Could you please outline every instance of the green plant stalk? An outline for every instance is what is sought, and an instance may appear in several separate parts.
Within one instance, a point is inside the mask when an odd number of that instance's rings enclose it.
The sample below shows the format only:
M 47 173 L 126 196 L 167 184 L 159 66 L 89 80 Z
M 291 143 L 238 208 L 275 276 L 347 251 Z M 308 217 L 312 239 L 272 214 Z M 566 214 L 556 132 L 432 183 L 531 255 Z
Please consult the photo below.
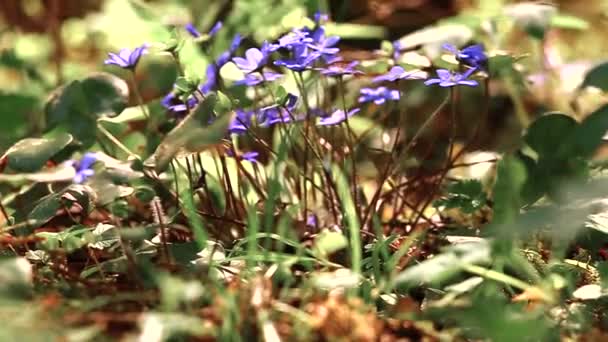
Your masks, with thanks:
M 534 288 L 541 289 L 518 279 L 510 276 L 503 273 L 499 272 L 479 266 L 471 264 L 462 265 L 463 270 L 469 273 L 473 274 L 505 284 L 524 291 L 530 290 Z M 542 297 L 542 299 L 548 302 L 552 302 L 553 300 L 552 296 L 541 290 L 539 292 Z
M 134 70 L 132 69 L 130 75 L 131 73 L 131 79 L 133 86 L 133 90 L 144 117 L 148 120 L 150 119 L 150 115 L 147 110 L 143 101 L 143 97 L 141 95 L 140 91 L 139 91 Z
M 361 237 L 360 224 L 352 197 L 350 195 L 350 191 L 346 177 L 338 167 L 334 165 L 332 168 L 332 174 L 335 178 L 335 182 L 339 198 L 342 204 L 343 213 L 343 217 L 346 222 L 349 235 L 350 247 L 351 265 L 352 271 L 356 274 L 361 274 L 362 253 L 361 246 Z
M 98 121 L 97 126 L 100 132 L 109 140 L 129 156 L 134 158 L 137 160 L 141 160 L 141 158 L 136 154 L 129 149 L 123 144 L 113 135 L 100 123 Z

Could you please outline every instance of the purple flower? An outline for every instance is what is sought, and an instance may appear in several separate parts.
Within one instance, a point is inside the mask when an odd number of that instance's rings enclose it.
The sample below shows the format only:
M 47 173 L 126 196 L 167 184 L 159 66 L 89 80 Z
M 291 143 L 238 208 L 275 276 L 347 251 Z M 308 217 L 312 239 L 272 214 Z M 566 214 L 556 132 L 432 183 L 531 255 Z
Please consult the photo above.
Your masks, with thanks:
M 400 41 L 398 40 L 393 42 L 392 41 L 393 53 L 393 60 L 397 60 L 400 58 L 401 54 L 402 45 Z
M 264 42 L 261 49 L 253 48 L 248 49 L 245 54 L 246 58 L 236 57 L 233 58 L 233 62 L 237 65 L 238 68 L 247 73 L 257 71 L 263 67 L 267 63 L 268 59 L 274 48 L 270 43 Z
M 240 45 L 242 38 L 238 33 L 234 37 L 228 50 L 220 54 L 216 61 L 218 68 L 220 68 L 225 65 L 236 51 Z
M 206 78 L 205 82 L 201 85 L 199 86 L 199 90 L 205 95 L 216 88 L 217 84 L 217 82 L 218 66 L 214 63 L 212 63 L 207 66 L 206 73 Z
M 382 105 L 389 100 L 398 101 L 400 98 L 400 94 L 398 90 L 394 90 L 383 87 L 376 88 L 362 88 L 360 91 L 361 95 L 358 100 L 359 103 L 372 102 L 378 105 Z
M 253 115 L 253 111 L 245 111 L 241 109 L 237 109 L 235 118 L 233 120 L 230 124 L 228 129 L 229 133 L 238 135 L 242 134 L 246 132 L 251 123 L 251 119 Z
M 104 64 L 109 65 L 116 65 L 122 68 L 127 69 L 134 69 L 142 55 L 147 52 L 148 44 L 143 44 L 132 51 L 127 48 L 121 49 L 118 54 L 112 53 L 113 52 L 108 53 L 109 58 L 105 60 Z
M 314 31 L 312 36 L 313 42 L 306 44 L 309 48 L 319 53 L 326 61 L 328 64 L 340 50 L 339 48 L 335 47 L 341 38 L 335 36 L 325 37 L 325 31 L 323 27 L 319 27 Z
M 372 81 L 374 83 L 385 81 L 393 82 L 399 80 L 405 79 L 410 77 L 411 73 L 406 72 L 401 66 L 393 66 L 389 71 L 388 73 L 374 78 Z
M 468 46 L 461 50 L 459 50 L 453 45 L 445 43 L 443 46 L 444 49 L 454 54 L 459 62 L 474 68 L 485 68 L 488 58 L 484 51 L 484 47 L 480 44 Z
M 202 35 L 195 27 L 192 23 L 189 23 L 185 25 L 185 29 L 187 30 L 189 34 L 195 38 L 200 38 Z M 214 36 L 222 27 L 223 25 L 221 21 L 218 21 L 211 29 L 208 33 L 208 37 L 210 38 Z
M 186 24 L 184 28 L 185 28 L 188 33 L 195 38 L 198 38 L 202 36 L 202 35 L 195 27 L 192 23 L 187 23 L 189 24 Z
M 307 217 L 306 221 L 306 225 L 310 227 L 316 228 L 318 224 L 318 222 L 317 217 L 313 214 L 309 214 Z
M 259 153 L 254 151 L 250 151 L 252 152 L 247 152 L 241 155 L 241 159 L 244 160 L 254 163 L 256 163 L 258 162 L 257 158 L 259 155 Z
M 354 68 L 360 63 L 358 61 L 354 61 L 346 65 L 337 63 L 338 64 L 333 64 L 326 67 L 317 69 L 320 70 L 323 75 L 331 77 L 336 77 L 346 75 L 363 74 L 363 72 Z
M 243 85 L 254 86 L 263 83 L 264 81 L 269 82 L 275 81 L 284 75 L 278 73 L 263 71 L 263 78 L 260 73 L 256 73 L 246 74 L 244 79 L 234 82 L 235 85 Z
M 213 37 L 222 27 L 223 25 L 222 21 L 219 21 L 214 24 L 214 25 L 210 30 L 208 33 L 209 37 Z
M 278 48 L 285 48 L 289 49 L 313 42 L 313 38 L 309 36 L 309 32 L 305 30 L 299 29 L 293 29 L 292 31 L 284 35 L 278 39 L 278 44 L 274 45 Z
M 346 120 L 346 119 L 351 117 L 360 111 L 360 108 L 355 108 L 350 110 L 345 114 L 344 110 L 338 110 L 334 111 L 331 115 L 321 118 L 317 124 L 317 125 L 322 126 L 329 126 L 339 124 Z
M 73 183 L 81 184 L 86 181 L 86 179 L 94 175 L 94 170 L 91 168 L 96 161 L 97 161 L 97 157 L 96 153 L 91 152 L 87 152 L 81 159 L 80 161 L 71 161 L 72 166 L 76 169 L 76 173 L 73 179 Z
M 429 85 L 438 84 L 442 87 L 450 87 L 458 85 L 477 86 L 478 82 L 474 80 L 467 79 L 477 68 L 473 68 L 468 70 L 463 74 L 452 72 L 446 69 L 438 69 L 437 72 L 438 78 L 431 78 L 424 82 L 425 85 Z
M 329 20 L 329 18 L 327 14 L 326 13 L 322 13 L 318 11 L 314 13 L 313 19 L 314 21 L 316 26 L 320 26 L 323 23 Z
M 189 97 L 186 103 L 181 100 L 173 93 L 170 93 L 164 97 L 161 101 L 161 105 L 166 108 L 169 112 L 179 118 L 183 117 L 187 114 L 188 110 L 194 107 L 198 104 L 197 98 L 193 96 Z
M 253 163 L 257 163 L 258 162 L 257 158 L 259 155 L 259 153 L 254 151 L 250 151 L 252 152 L 246 152 L 238 155 L 237 157 L 239 160 L 243 160 L 248 161 Z M 232 150 L 227 150 L 227 155 L 231 157 L 235 157 L 235 156 Z
M 316 52 L 309 52 L 305 45 L 301 45 L 293 48 L 293 58 L 289 59 L 278 60 L 273 63 L 278 66 L 283 66 L 291 70 L 299 72 L 310 68 L 312 63 L 322 55 Z

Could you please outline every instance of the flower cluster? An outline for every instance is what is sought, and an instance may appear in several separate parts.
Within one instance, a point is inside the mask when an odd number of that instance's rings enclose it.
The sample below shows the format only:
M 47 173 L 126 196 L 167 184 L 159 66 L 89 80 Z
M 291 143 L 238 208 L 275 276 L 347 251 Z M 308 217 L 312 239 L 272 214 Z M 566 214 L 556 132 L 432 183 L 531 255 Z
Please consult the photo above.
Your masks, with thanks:
M 340 56 L 339 37 L 328 35 L 323 23 L 328 20 L 327 16 L 317 12 L 314 17 L 314 26 L 295 28 L 275 41 L 264 41 L 260 47 L 247 48 L 242 56 L 235 55 L 241 43 L 241 36 L 237 34 L 227 50 L 218 55 L 207 67 L 205 80 L 201 84 L 192 86 L 190 90 L 176 89 L 162 99 L 161 104 L 178 118 L 185 116 L 191 109 L 197 105 L 200 99 L 210 92 L 232 86 L 260 87 L 255 93 L 268 91 L 273 98 L 271 83 L 278 81 L 284 76 L 279 70 L 286 69 L 297 74 L 307 70 L 322 77 L 341 79 L 345 76 L 365 76 L 357 61 L 342 61 Z M 331 126 L 340 124 L 361 111 L 359 107 L 349 108 L 345 102 L 342 109 L 326 111 L 322 108 L 311 107 L 306 101 L 308 100 L 304 84 L 299 84 L 302 102 L 296 95 L 288 94 L 280 103 L 262 103 L 266 106 L 260 106 L 258 98 L 254 99 L 255 108 L 237 108 L 234 119 L 229 126 L 229 133 L 235 135 L 244 135 L 255 126 L 265 128 L 280 124 L 289 124 L 313 118 L 318 126 Z M 453 54 L 463 72 L 438 69 L 436 78 L 427 79 L 423 84 L 443 87 L 466 86 L 477 86 L 478 82 L 470 78 L 476 71 L 487 70 L 487 58 L 482 45 L 472 45 L 459 50 L 453 45 L 445 44 L 443 48 Z M 374 88 L 363 87 L 357 100 L 360 105 L 368 103 L 379 106 L 391 101 L 399 101 L 403 95 L 397 87 L 402 80 L 414 79 L 414 73 L 397 64 L 383 74 L 374 76 L 370 82 L 384 84 Z M 141 56 L 146 50 L 147 44 L 132 51 L 124 49 L 117 54 L 111 54 L 107 64 L 114 64 L 126 69 L 133 69 Z M 243 78 L 227 84 L 220 76 L 220 69 L 231 61 L 243 74 Z M 202 34 L 190 23 L 183 28 L 198 42 L 202 39 L 209 40 L 222 28 L 222 22 L 217 22 L 207 34 Z M 393 45 L 392 62 L 397 63 L 403 46 L 397 40 Z M 304 112 L 298 102 L 304 103 Z

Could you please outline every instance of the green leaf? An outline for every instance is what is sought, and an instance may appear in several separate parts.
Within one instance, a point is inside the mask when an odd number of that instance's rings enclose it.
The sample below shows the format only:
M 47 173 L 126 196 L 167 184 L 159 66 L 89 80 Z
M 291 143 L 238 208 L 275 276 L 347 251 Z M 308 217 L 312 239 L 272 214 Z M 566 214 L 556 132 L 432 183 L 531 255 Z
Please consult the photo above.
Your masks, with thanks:
M 136 73 L 137 87 L 145 103 L 160 98 L 170 92 L 173 88 L 175 82 L 179 74 L 179 68 L 175 60 L 170 53 L 150 53 L 143 56 L 137 66 Z M 196 89 L 195 79 L 184 79 L 181 86 L 186 86 L 190 89 Z M 125 75 L 125 77 L 131 77 L 131 75 Z M 138 103 L 132 103 L 133 106 Z
M 225 137 L 229 125 L 233 118 L 233 112 L 223 113 L 214 119 L 215 108 L 217 101 L 217 95 L 211 93 L 183 121 L 170 132 L 157 148 L 153 155 L 143 163 L 148 167 L 152 167 L 158 172 L 163 172 L 178 152 L 183 151 L 191 153 L 203 151 L 208 148 L 219 143 Z
M 35 97 L 22 94 L 7 94 L 0 92 L 0 103 L 3 103 L 0 107 L 0 118 L 2 118 L 2 125 L 0 125 L 0 151 L 2 151 L 27 133 L 27 129 L 32 126 L 32 122 L 33 116 L 31 115 L 37 108 L 39 104 L 39 100 Z
M 558 13 L 551 18 L 551 27 L 557 28 L 579 30 L 587 30 L 590 25 L 587 21 L 581 18 L 575 16 L 563 14 Z
M 55 216 L 58 210 L 64 206 L 69 208 L 71 206 L 71 202 L 77 202 L 86 213 L 89 209 L 90 205 L 90 196 L 85 186 L 81 185 L 73 184 L 59 192 L 53 193 L 41 198 L 33 209 L 29 214 L 27 218 L 40 226 Z
M 45 138 L 29 138 L 19 141 L 8 150 L 5 155 L 8 159 L 8 166 L 15 171 L 24 172 L 34 172 L 40 170 L 48 160 L 62 150 L 72 142 L 73 138 L 70 134 L 62 133 L 53 137 Z
M 439 284 L 446 281 L 462 272 L 464 265 L 486 263 L 490 261 L 491 250 L 489 242 L 485 240 L 477 242 L 472 242 L 460 243 L 448 248 L 442 253 L 413 266 L 407 268 L 395 277 L 394 284 L 398 286 L 410 287 L 425 284 Z
M 588 86 L 596 87 L 604 91 L 608 91 L 608 61 L 595 67 L 588 72 L 585 77 L 582 84 L 581 83 L 580 89 Z
M 349 236 L 352 271 L 357 274 L 360 274 L 361 270 L 361 262 L 362 258 L 361 251 L 361 237 L 359 217 L 351 195 L 349 184 L 346 177 L 342 171 L 337 165 L 332 165 L 331 174 L 334 179 L 334 184 L 336 185 L 338 197 L 340 201 Z
M 522 162 L 512 155 L 507 155 L 497 163 L 497 177 L 494 189 L 494 211 L 493 224 L 507 224 L 513 222 L 519 213 L 522 204 L 521 197 L 522 188 L 526 180 L 527 176 L 525 167 Z
M 476 180 L 463 180 L 450 185 L 448 188 L 446 197 L 436 201 L 435 206 L 445 206 L 446 209 L 459 208 L 465 213 L 472 213 L 481 208 L 486 204 L 487 198 L 480 181 Z
M 559 151 L 562 155 L 584 158 L 590 158 L 595 152 L 602 142 L 604 136 L 608 130 L 608 105 L 605 105 L 600 108 L 589 115 L 566 137 L 564 142 Z
M 551 158 L 549 157 L 555 156 L 556 151 L 559 146 L 565 143 L 564 137 L 571 133 L 579 124 L 571 117 L 564 114 L 556 113 L 549 113 L 551 114 L 541 116 L 530 125 L 524 138 L 525 142 L 541 156 Z
M 315 239 L 314 246 L 314 250 L 316 254 L 323 258 L 326 258 L 330 255 L 348 246 L 348 241 L 342 233 L 338 232 L 331 232 L 324 229 Z
M 129 94 L 127 84 L 121 79 L 108 73 L 95 73 L 81 80 L 76 80 L 56 90 L 45 105 L 45 112 L 48 129 L 57 128 L 61 131 L 71 133 L 74 137 L 82 142 L 85 148 L 90 146 L 95 142 L 96 132 L 96 121 L 99 116 L 116 116 L 127 106 Z

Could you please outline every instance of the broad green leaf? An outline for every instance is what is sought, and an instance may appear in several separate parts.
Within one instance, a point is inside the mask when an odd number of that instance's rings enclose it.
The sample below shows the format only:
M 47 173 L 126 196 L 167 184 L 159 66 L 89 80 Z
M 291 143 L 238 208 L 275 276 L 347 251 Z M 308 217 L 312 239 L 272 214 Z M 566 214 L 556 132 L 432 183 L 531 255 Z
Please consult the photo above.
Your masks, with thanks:
M 139 91 L 145 103 L 160 98 L 170 92 L 179 74 L 178 66 L 176 62 L 169 53 L 151 53 L 143 55 L 136 69 L 136 80 Z M 132 97 L 131 105 L 138 105 L 136 97 Z M 130 78 L 132 75 L 124 75 L 125 78 Z
M 32 173 L 4 174 L 0 174 L 0 182 L 13 183 L 17 184 L 31 182 L 50 183 L 71 181 L 75 175 L 75 169 L 71 166 L 64 163 L 64 164 L 48 170 L 49 171 L 44 171 Z
M 348 241 L 342 233 L 338 232 L 334 232 L 323 230 L 315 239 L 314 245 L 314 249 L 315 253 L 321 257 L 326 258 L 330 255 L 348 246 Z
M 95 142 L 96 132 L 96 119 L 101 116 L 114 116 L 120 113 L 127 106 L 129 94 L 127 84 L 118 77 L 105 73 L 95 73 L 81 80 L 76 80 L 56 90 L 45 105 L 45 112 L 48 129 L 56 128 L 60 131 L 68 132 L 83 143 L 85 148 L 90 146 Z
M 494 189 L 494 212 L 493 223 L 498 225 L 511 223 L 517 216 L 522 205 L 521 196 L 522 188 L 526 180 L 527 176 L 525 167 L 522 162 L 512 155 L 506 155 L 503 159 L 498 162 L 497 171 L 497 177 Z
M 407 288 L 413 286 L 417 286 L 423 284 L 440 284 L 455 276 L 462 272 L 464 265 L 486 263 L 490 261 L 491 250 L 489 241 L 484 240 L 477 242 L 467 242 L 451 246 L 444 252 L 420 263 L 409 267 L 395 277 L 394 284 L 398 286 L 403 286 Z
M 608 62 L 606 62 L 596 66 L 587 73 L 580 87 L 582 88 L 589 86 L 596 87 L 604 91 L 608 91 Z
M 551 156 L 555 156 L 556 151 L 559 146 L 565 143 L 565 137 L 571 133 L 579 124 L 571 117 L 564 114 L 556 113 L 550 113 L 539 118 L 530 125 L 524 138 L 525 142 L 541 156 L 551 158 Z
M 23 94 L 13 93 L 8 94 L 0 91 L 0 103 L 3 103 L 0 107 L 0 117 L 2 120 L 0 127 L 0 151 L 2 151 L 27 133 L 27 129 L 32 126 L 33 113 L 37 108 L 39 104 L 39 100 L 35 97 Z
M 569 135 L 564 138 L 565 142 L 561 147 L 559 152 L 565 155 L 580 158 L 590 158 L 595 152 L 602 142 L 604 136 L 608 130 L 608 105 L 605 105 L 592 113 L 583 120 Z
M 8 159 L 8 166 L 15 171 L 26 172 L 34 172 L 39 170 L 44 166 L 47 161 L 67 146 L 73 141 L 73 137 L 69 134 L 65 133 L 61 133 L 53 137 L 45 138 L 29 138 L 19 141 L 8 150 L 5 155 Z
M 483 189 L 481 182 L 477 180 L 463 180 L 450 185 L 447 190 L 447 195 L 443 198 L 435 202 L 435 206 L 445 206 L 446 209 L 459 208 L 465 213 L 472 213 L 481 208 L 486 204 L 487 200 L 486 195 Z
M 69 208 L 71 206 L 71 202 L 77 202 L 86 213 L 89 209 L 90 205 L 90 195 L 88 192 L 87 187 L 81 185 L 73 184 L 63 190 L 46 196 L 40 199 L 32 211 L 28 214 L 28 219 L 34 221 L 40 226 L 55 216 L 58 210 L 64 206 Z
M 165 170 L 173 158 L 181 151 L 188 153 L 200 152 L 210 147 L 219 143 L 225 136 L 229 125 L 233 118 L 233 112 L 223 113 L 214 119 L 215 106 L 217 102 L 217 95 L 211 93 L 183 121 L 170 132 L 157 148 L 153 155 L 143 163 L 148 167 L 153 167 L 157 172 L 161 172 Z
M 587 21 L 581 18 L 575 16 L 563 14 L 558 13 L 551 18 L 551 27 L 566 29 L 581 30 L 587 30 L 590 25 Z
M 359 217 L 351 195 L 349 184 L 346 177 L 342 171 L 337 165 L 333 165 L 331 171 L 337 190 L 338 197 L 341 203 L 341 207 L 343 211 L 344 220 L 348 230 L 350 247 L 351 263 L 353 273 L 360 274 L 361 270 L 361 262 L 362 258 L 361 245 L 361 237 Z

